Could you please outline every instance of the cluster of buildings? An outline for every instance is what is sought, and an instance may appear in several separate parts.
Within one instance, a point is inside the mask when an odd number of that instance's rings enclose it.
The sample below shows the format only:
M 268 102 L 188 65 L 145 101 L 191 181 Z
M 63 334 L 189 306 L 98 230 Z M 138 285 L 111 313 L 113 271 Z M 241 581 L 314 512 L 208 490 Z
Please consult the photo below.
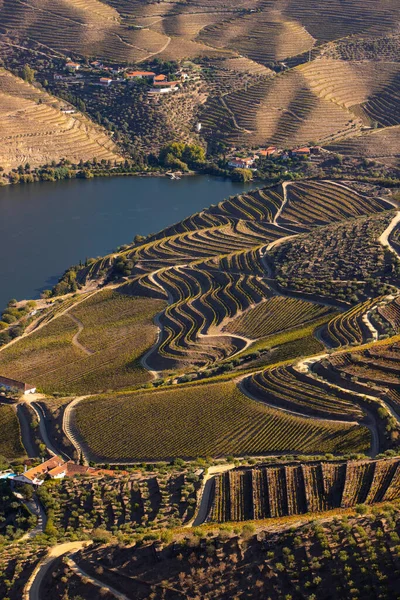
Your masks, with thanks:
M 105 66 L 99 61 L 92 61 L 89 66 L 94 70 L 108 71 L 111 75 L 103 75 L 98 79 L 97 84 L 106 87 L 113 85 L 111 84 L 141 79 L 148 81 L 152 85 L 149 91 L 149 95 L 163 94 L 177 91 L 180 83 L 188 79 L 189 75 L 181 70 L 174 74 L 176 79 L 173 81 L 169 81 L 167 76 L 163 74 L 157 74 L 151 71 L 131 70 L 121 67 L 111 67 Z M 84 66 L 77 62 L 68 59 L 65 65 L 66 73 L 58 73 L 54 74 L 54 80 L 69 80 L 73 72 L 74 78 L 82 79 L 83 75 L 77 72 Z
M 43 462 L 37 466 L 25 470 L 24 473 L 17 475 L 9 473 L 7 478 L 11 479 L 14 483 L 27 484 L 38 487 L 44 483 L 45 479 L 49 479 L 58 480 L 67 477 L 73 477 L 79 475 L 93 476 L 102 475 L 115 475 L 114 471 L 102 469 L 96 469 L 88 466 L 76 464 L 72 461 L 65 461 L 58 456 L 54 456 L 48 460 Z
M 123 80 L 145 80 L 153 85 L 148 94 L 168 93 L 179 90 L 179 83 L 187 78 L 187 75 L 179 73 L 180 77 L 180 80 L 168 81 L 167 75 L 161 74 L 157 74 L 151 71 L 146 71 L 135 70 L 131 71 L 125 71 L 123 75 Z M 112 84 L 114 80 L 103 76 L 100 80 L 100 84 L 107 86 Z M 117 80 L 121 82 L 121 79 Z
M 250 169 L 253 168 L 255 162 L 260 159 L 266 159 L 279 158 L 282 160 L 286 160 L 297 157 L 308 157 L 312 154 L 319 154 L 319 147 L 300 147 L 287 150 L 280 149 L 274 146 L 270 146 L 266 148 L 257 150 L 253 155 L 246 157 L 231 157 L 228 162 L 228 167 L 233 168 L 246 168 Z

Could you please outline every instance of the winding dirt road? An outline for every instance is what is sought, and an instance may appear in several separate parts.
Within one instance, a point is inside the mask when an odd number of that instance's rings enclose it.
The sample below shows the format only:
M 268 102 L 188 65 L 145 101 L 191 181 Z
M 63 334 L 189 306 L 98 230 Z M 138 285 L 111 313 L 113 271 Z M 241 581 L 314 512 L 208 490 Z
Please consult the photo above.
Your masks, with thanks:
M 395 250 L 390 243 L 389 238 L 391 234 L 400 222 L 400 211 L 396 213 L 396 214 L 391 222 L 385 231 L 381 235 L 378 240 L 382 245 L 388 247 L 390 251 L 398 257 L 398 253 Z
M 79 336 L 81 332 L 82 332 L 84 328 L 84 324 L 74 315 L 70 312 L 67 312 L 66 315 L 67 316 L 78 326 L 78 331 L 74 336 L 72 339 L 72 344 L 74 345 L 83 352 L 88 355 L 90 355 L 94 354 L 94 351 L 90 350 L 79 341 Z
M 46 556 L 36 567 L 32 573 L 24 589 L 23 596 L 23 600 L 50 600 L 49 598 L 45 599 L 43 595 L 40 594 L 40 587 L 44 578 L 51 568 L 57 558 L 65 554 L 76 552 L 92 543 L 89 541 L 79 541 L 77 542 L 70 542 L 54 546 L 51 548 Z

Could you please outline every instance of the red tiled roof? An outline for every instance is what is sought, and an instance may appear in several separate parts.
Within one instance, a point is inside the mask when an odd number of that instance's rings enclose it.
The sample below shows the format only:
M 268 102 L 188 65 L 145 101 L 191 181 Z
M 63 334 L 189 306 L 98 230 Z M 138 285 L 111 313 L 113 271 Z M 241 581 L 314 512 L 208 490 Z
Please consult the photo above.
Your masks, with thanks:
M 52 458 L 31 469 L 27 470 L 23 475 L 27 478 L 32 480 L 39 476 L 45 474 L 51 470 L 64 464 L 64 461 L 58 457 L 52 457 Z
M 133 72 L 128 72 L 125 74 L 129 77 L 152 76 L 156 75 L 155 74 L 154 72 L 142 71 L 131 71 Z

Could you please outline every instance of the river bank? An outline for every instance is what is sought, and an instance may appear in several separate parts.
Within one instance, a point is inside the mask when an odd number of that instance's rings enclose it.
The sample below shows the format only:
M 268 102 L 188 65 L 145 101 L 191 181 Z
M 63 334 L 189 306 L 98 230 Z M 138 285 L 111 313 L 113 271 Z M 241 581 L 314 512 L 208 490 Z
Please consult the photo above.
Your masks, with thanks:
M 0 188 L 0 254 L 3 258 L 0 267 L 0 307 L 5 307 L 10 298 L 21 298 L 37 299 L 43 290 L 52 288 L 67 268 L 88 258 L 105 255 L 124 243 L 131 243 L 135 235 L 147 236 L 230 196 L 259 187 L 261 183 L 253 182 L 247 184 L 235 183 L 230 180 L 206 175 L 194 175 L 182 177 L 180 181 L 171 180 L 165 176 L 142 176 L 98 177 L 87 179 L 79 178 L 57 181 L 50 185 L 40 181 L 35 185 L 8 185 Z

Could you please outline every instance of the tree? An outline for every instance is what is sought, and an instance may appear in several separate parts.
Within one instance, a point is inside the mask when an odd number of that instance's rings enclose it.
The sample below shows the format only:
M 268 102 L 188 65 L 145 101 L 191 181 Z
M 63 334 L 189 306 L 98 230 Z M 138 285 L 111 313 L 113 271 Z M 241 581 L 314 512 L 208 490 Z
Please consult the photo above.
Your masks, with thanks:
M 22 70 L 22 78 L 29 83 L 33 83 L 35 79 L 35 72 L 29 65 L 25 64 Z
M 183 160 L 190 165 L 195 164 L 204 163 L 206 158 L 206 154 L 204 148 L 195 144 L 190 145 L 186 145 L 185 149 L 183 153 Z
M 253 177 L 253 173 L 250 169 L 242 168 L 237 168 L 232 170 L 232 179 L 233 181 L 242 182 L 246 182 L 251 181 Z

